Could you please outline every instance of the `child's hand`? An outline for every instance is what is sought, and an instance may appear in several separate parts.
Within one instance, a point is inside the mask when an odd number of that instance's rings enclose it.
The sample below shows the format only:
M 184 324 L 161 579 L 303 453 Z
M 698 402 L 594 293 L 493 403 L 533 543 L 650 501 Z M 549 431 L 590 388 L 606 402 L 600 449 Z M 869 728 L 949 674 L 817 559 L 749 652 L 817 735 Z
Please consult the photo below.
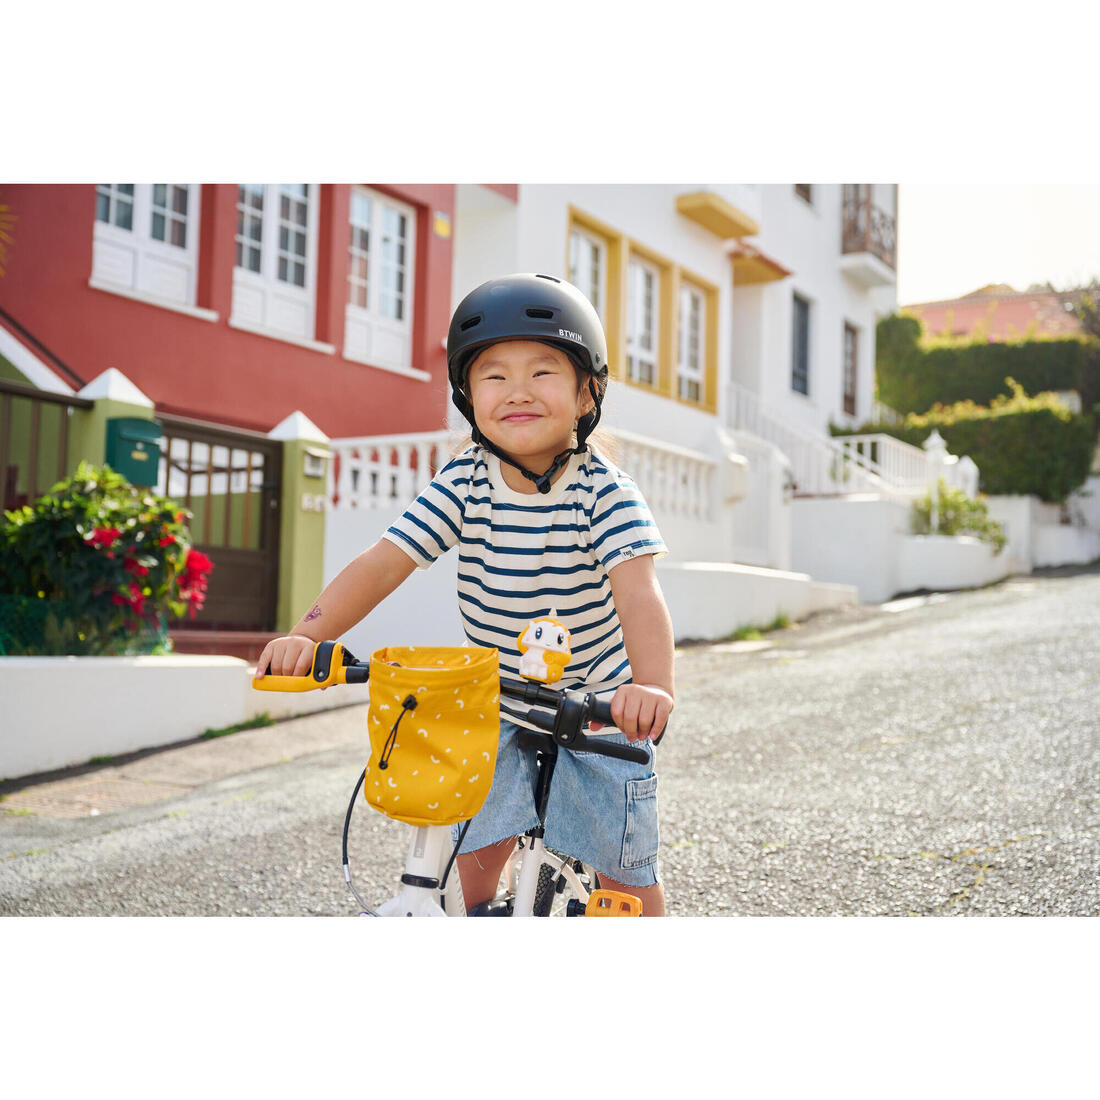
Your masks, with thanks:
M 628 741 L 643 740 L 655 740 L 662 732 L 675 704 L 671 694 L 656 686 L 633 683 L 622 685 L 616 692 L 611 701 L 612 716 L 616 725 L 626 736 Z M 602 727 L 602 723 L 591 722 L 590 727 L 594 733 Z
M 291 635 L 271 640 L 265 647 L 257 663 L 256 679 L 261 679 L 266 673 L 285 676 L 303 676 L 309 673 L 312 664 L 314 652 L 318 642 L 303 635 Z

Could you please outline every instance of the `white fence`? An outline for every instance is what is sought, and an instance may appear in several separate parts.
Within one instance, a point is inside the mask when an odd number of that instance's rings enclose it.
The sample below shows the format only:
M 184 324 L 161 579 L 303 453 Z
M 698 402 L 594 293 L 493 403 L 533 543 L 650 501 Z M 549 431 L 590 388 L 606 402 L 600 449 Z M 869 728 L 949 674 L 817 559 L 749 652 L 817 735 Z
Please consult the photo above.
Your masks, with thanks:
M 924 450 L 882 433 L 827 438 L 796 428 L 770 411 L 755 394 L 736 384 L 730 384 L 730 415 L 733 428 L 751 433 L 779 447 L 790 459 L 797 497 L 828 497 L 869 493 L 907 501 L 928 491 L 940 478 L 974 497 L 978 484 L 978 469 L 968 457 L 960 459 L 934 447 Z
M 378 509 L 400 503 L 403 509 L 449 458 L 458 443 L 458 437 L 445 430 L 435 432 L 337 439 L 330 442 L 334 457 L 329 470 L 329 502 L 333 509 Z
M 769 411 L 756 394 L 734 383 L 730 385 L 729 396 L 730 423 L 734 429 L 754 435 L 778 447 L 789 458 L 795 484 L 794 491 L 797 496 L 832 496 L 856 493 L 891 494 L 890 486 L 879 477 L 859 464 L 848 459 L 832 440 L 795 427 Z

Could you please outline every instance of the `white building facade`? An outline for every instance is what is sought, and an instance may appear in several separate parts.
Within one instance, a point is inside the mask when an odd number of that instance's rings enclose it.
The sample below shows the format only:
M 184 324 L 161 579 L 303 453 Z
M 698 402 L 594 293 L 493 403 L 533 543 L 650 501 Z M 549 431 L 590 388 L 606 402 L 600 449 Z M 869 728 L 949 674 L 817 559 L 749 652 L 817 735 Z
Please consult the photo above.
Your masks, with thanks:
M 895 187 L 874 185 L 519 185 L 516 203 L 478 184 L 457 187 L 452 302 L 495 274 L 525 270 L 561 275 L 580 286 L 596 304 L 607 331 L 612 377 L 603 423 L 617 431 L 706 455 L 718 465 L 719 494 L 729 514 L 708 539 L 711 557 L 756 566 L 788 570 L 792 564 L 789 503 L 797 487 L 791 451 L 821 451 L 817 466 L 831 463 L 828 423 L 851 424 L 870 416 L 873 394 L 875 322 L 894 307 Z M 695 558 L 696 545 L 685 543 L 678 557 Z

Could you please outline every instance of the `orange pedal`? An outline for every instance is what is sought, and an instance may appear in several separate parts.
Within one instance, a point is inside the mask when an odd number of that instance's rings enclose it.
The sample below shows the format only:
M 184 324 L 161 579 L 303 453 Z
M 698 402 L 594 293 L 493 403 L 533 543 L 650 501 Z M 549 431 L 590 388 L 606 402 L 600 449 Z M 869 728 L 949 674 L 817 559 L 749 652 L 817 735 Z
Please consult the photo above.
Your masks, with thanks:
M 608 917 L 640 917 L 642 913 L 642 901 L 638 897 L 624 892 L 600 889 L 590 893 L 585 910 L 585 916 Z

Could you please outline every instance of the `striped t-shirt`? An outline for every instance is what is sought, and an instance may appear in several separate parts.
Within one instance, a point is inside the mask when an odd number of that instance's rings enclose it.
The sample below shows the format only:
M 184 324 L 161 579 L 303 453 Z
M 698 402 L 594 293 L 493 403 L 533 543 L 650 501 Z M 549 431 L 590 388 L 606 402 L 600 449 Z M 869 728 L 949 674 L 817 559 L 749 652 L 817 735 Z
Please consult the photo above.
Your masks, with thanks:
M 465 632 L 471 644 L 499 650 L 501 674 L 517 680 L 520 655 L 517 638 L 530 619 L 552 614 L 571 631 L 571 657 L 556 688 L 597 692 L 606 699 L 632 678 L 620 622 L 613 602 L 608 572 L 620 562 L 644 554 L 662 555 L 668 552 L 645 501 L 632 479 L 596 452 L 573 455 L 548 494 L 521 494 L 506 486 L 497 457 L 475 445 L 452 459 L 383 535 L 404 551 L 423 569 L 453 546 L 459 547 L 458 596 Z

